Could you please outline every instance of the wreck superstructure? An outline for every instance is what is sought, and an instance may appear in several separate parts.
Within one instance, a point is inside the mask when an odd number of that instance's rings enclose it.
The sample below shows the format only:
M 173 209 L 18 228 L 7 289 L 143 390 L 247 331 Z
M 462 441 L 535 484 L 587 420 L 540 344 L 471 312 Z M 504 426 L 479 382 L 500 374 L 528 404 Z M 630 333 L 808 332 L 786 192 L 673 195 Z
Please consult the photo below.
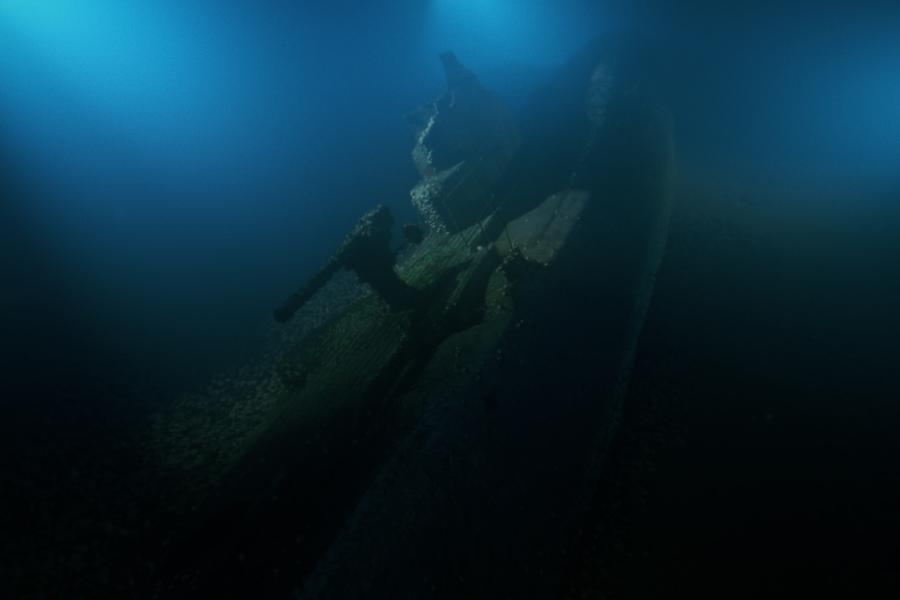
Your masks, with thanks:
M 417 129 L 413 159 L 422 178 L 410 195 L 429 231 L 392 269 L 400 286 L 414 290 L 407 302 L 395 302 L 376 287 L 280 357 L 281 395 L 255 433 L 220 458 L 222 475 L 203 500 L 203 525 L 194 535 L 231 527 L 217 553 L 172 576 L 206 592 L 294 592 L 305 598 L 376 598 L 545 597 L 561 568 L 566 541 L 596 484 L 604 449 L 614 429 L 667 232 L 673 151 L 670 121 L 629 73 L 630 65 L 613 51 L 598 46 L 586 49 L 538 93 L 516 126 L 501 104 L 452 54 L 441 55 L 449 90 L 409 118 Z M 193 542 L 189 535 L 179 545 L 189 555 Z
M 443 95 L 409 114 L 408 121 L 414 127 L 415 143 L 412 153 L 413 161 L 422 179 L 410 192 L 412 203 L 431 230 L 441 233 L 456 233 L 486 217 L 494 206 L 493 187 L 504 171 L 519 145 L 520 139 L 512 118 L 500 99 L 482 86 L 477 77 L 459 62 L 454 53 L 446 52 L 440 55 L 446 77 L 447 89 Z

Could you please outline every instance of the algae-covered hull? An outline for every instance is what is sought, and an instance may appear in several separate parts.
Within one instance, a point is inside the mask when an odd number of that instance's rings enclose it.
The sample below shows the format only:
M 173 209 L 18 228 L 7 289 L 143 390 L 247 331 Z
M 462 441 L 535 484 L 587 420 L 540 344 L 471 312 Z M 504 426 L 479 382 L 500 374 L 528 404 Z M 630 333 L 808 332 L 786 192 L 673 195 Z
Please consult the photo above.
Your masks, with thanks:
M 522 143 L 501 174 L 464 200 L 470 215 L 473 198 L 485 198 L 485 216 L 459 228 L 436 227 L 395 266 L 398 277 L 418 291 L 416 305 L 397 309 L 375 294 L 366 295 L 316 331 L 280 360 L 281 394 L 263 423 L 220 463 L 221 477 L 209 487 L 200 509 L 202 525 L 180 541 L 170 590 L 232 594 L 292 592 L 307 598 L 548 597 L 556 593 L 569 537 L 588 501 L 602 466 L 603 450 L 614 430 L 667 229 L 672 146 L 669 122 L 626 74 L 625 61 L 594 47 L 573 61 L 533 102 L 522 123 Z M 217 551 L 195 558 L 191 549 L 217 535 Z M 437 198 L 443 215 L 453 215 L 452 194 Z

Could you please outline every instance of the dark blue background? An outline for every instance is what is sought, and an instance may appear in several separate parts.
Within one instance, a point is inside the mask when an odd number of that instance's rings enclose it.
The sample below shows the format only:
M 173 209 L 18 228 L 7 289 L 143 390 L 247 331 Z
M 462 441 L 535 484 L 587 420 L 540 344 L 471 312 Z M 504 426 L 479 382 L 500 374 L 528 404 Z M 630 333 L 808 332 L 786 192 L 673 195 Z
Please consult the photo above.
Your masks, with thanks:
M 159 370 L 202 371 L 252 348 L 267 327 L 269 310 L 327 257 L 360 213 L 381 201 L 409 220 L 408 190 L 417 178 L 408 155 L 412 140 L 402 115 L 442 91 L 442 77 L 434 54 L 450 47 L 515 108 L 531 86 L 590 37 L 622 30 L 645 39 L 651 49 L 653 76 L 675 117 L 682 173 L 725 180 L 758 197 L 775 185 L 818 189 L 883 187 L 900 168 L 900 34 L 891 8 L 773 3 L 738 8 L 712 3 L 460 0 L 389 2 L 173 2 L 79 0 L 74 2 L 10 0 L 0 10 L 0 154 L 2 161 L 5 331 L 11 356 L 46 368 L 49 355 L 111 358 Z

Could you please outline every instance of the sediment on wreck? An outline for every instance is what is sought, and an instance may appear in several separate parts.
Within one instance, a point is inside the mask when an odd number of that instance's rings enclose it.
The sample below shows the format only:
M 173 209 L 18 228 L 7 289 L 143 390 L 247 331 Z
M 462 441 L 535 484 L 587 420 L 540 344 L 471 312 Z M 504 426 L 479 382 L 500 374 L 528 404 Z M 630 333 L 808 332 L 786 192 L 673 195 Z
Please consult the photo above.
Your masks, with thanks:
M 577 57 L 534 101 L 524 116 L 522 142 L 473 75 L 450 56 L 443 56 L 449 92 L 416 116 L 421 127 L 414 156 L 425 183 L 445 179 L 428 199 L 438 218 L 420 244 L 400 257 L 395 275 L 417 292 L 415 304 L 392 307 L 377 294 L 366 294 L 304 339 L 302 350 L 283 355 L 281 395 L 264 422 L 221 467 L 222 476 L 198 511 L 197 525 L 179 539 L 168 574 L 172 594 L 187 590 L 209 594 L 280 594 L 294 590 L 308 598 L 524 596 L 555 588 L 565 537 L 589 495 L 603 447 L 613 428 L 666 232 L 671 142 L 667 119 L 640 95 L 615 60 L 594 48 Z M 456 176 L 474 187 L 462 197 L 441 196 Z
M 671 129 L 667 116 L 635 88 L 615 58 L 591 48 L 565 68 L 549 88 L 538 94 L 527 119 L 538 121 L 505 173 L 500 191 L 508 201 L 481 232 L 487 242 L 509 250 L 510 261 L 502 271 L 512 296 L 510 324 L 503 330 L 466 331 L 451 342 L 478 373 L 471 381 L 437 376 L 435 386 L 417 391 L 428 402 L 425 412 L 391 458 L 305 586 L 304 598 L 404 597 L 409 598 L 508 597 L 552 597 L 563 574 L 565 541 L 590 500 L 606 446 L 615 428 L 645 312 L 652 293 L 655 272 L 664 250 L 668 222 L 673 155 Z M 470 354 L 466 336 L 478 336 L 490 351 Z M 554 246 L 548 256 L 540 247 Z
M 520 139 L 511 115 L 497 96 L 482 86 L 477 77 L 459 62 L 454 53 L 446 52 L 440 55 L 447 82 L 447 90 L 440 97 L 409 114 L 408 119 L 414 130 L 415 142 L 412 152 L 413 161 L 422 179 L 410 192 L 411 201 L 430 230 L 441 233 L 458 232 L 487 217 L 494 206 L 492 190 L 519 146 Z

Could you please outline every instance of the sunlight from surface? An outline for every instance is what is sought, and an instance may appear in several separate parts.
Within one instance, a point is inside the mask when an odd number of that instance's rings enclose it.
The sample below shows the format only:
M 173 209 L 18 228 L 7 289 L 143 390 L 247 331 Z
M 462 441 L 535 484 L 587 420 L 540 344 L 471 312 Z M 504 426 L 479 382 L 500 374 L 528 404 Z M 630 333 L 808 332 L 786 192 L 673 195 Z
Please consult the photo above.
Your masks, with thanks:
M 234 114 L 244 109 L 238 85 L 231 73 L 237 59 L 209 14 L 192 13 L 177 4 L 136 0 L 4 0 L 0 7 L 0 68 L 6 89 L 0 97 L 0 116 L 12 122 L 16 133 L 26 138 L 54 123 L 52 139 L 60 139 L 85 127 L 85 122 L 129 146 L 155 151 L 162 148 L 176 155 L 212 149 L 221 142 L 221 132 L 228 129 Z

